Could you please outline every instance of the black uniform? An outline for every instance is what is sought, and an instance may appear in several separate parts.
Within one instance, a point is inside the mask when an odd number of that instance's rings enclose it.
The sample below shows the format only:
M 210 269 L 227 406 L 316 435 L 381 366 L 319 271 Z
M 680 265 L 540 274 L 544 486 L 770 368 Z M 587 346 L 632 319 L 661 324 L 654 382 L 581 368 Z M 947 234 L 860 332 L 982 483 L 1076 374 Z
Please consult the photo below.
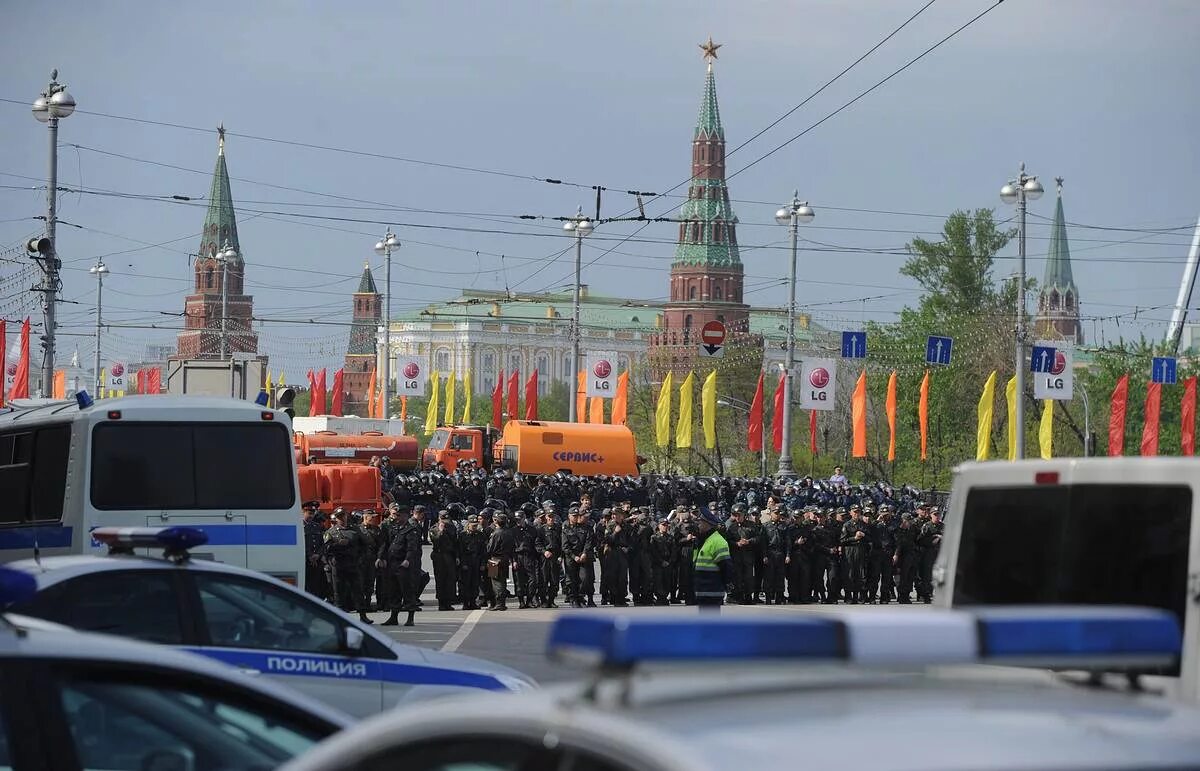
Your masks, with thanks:
M 453 610 L 453 603 L 458 600 L 457 581 L 457 558 L 459 534 L 456 526 L 448 519 L 440 519 L 430 533 L 432 548 L 431 554 L 433 563 L 435 587 L 439 610 Z
M 653 559 L 651 552 L 651 545 L 654 529 L 643 520 L 630 526 L 628 542 L 629 546 L 628 556 L 629 560 L 629 587 L 636 605 L 649 605 L 653 603 L 654 586 L 652 569 Z
M 840 544 L 842 549 L 842 578 L 846 594 L 846 601 L 855 604 L 863 601 L 865 596 L 863 588 L 865 575 L 866 559 L 870 544 L 866 536 L 866 528 L 864 522 L 852 518 L 844 523 L 841 530 Z M 857 536 L 862 532 L 862 538 Z
M 694 590 L 694 569 L 693 556 L 694 552 L 702 543 L 698 526 L 694 521 L 678 524 L 675 533 L 678 551 L 676 600 L 688 605 L 696 605 Z
M 918 533 L 911 520 L 906 518 L 895 532 L 895 552 L 894 559 L 898 580 L 898 587 L 897 598 L 899 603 L 906 604 L 911 603 L 911 595 L 913 588 L 917 565 L 917 539 Z
M 329 599 L 329 589 L 326 579 L 324 564 L 324 529 L 322 524 L 314 516 L 303 523 L 305 550 L 305 590 L 322 600 Z
M 360 529 L 360 535 L 362 543 L 359 562 L 360 580 L 362 588 L 362 600 L 360 606 L 364 611 L 371 610 L 372 596 L 377 594 L 377 573 L 375 565 L 376 556 L 383 536 L 379 525 L 369 525 L 363 524 Z M 377 607 L 382 608 L 380 597 L 376 597 L 376 601 L 380 603 Z
M 629 561 L 628 557 L 629 549 L 630 527 L 624 522 L 619 523 L 614 519 L 604 530 L 602 570 L 602 579 L 608 590 L 608 600 L 615 607 L 627 606 L 628 591 Z
M 788 600 L 793 604 L 806 604 L 813 600 L 814 553 L 817 546 L 817 540 L 813 523 L 806 521 L 800 521 L 787 526 L 785 530 L 785 537 L 787 549 L 785 558 L 788 589 Z
M 561 568 L 563 553 L 562 534 L 562 525 L 556 521 L 537 525 L 538 538 L 536 544 L 540 566 L 538 576 L 539 586 L 538 593 L 542 606 L 548 608 L 557 607 L 554 602 L 557 596 L 562 573 Z
M 670 596 L 674 590 L 674 586 L 676 574 L 675 567 L 679 554 L 675 535 L 668 530 L 660 530 L 651 536 L 649 549 L 650 555 L 652 580 L 654 589 L 655 603 L 659 605 L 668 605 Z
M 922 526 L 917 542 L 920 549 L 919 558 L 917 593 L 923 601 L 927 603 L 931 602 L 933 593 L 932 576 L 932 569 L 938 554 L 943 527 L 940 522 L 935 522 L 931 520 Z
M 744 519 L 741 523 L 731 520 L 727 527 L 725 536 L 731 553 L 736 601 L 742 604 L 751 604 L 755 602 L 755 562 L 759 547 L 758 542 L 759 530 Z
M 771 522 L 762 526 L 762 554 L 763 576 L 762 587 L 767 604 L 784 604 L 785 559 L 788 553 L 788 526 L 783 522 Z
M 515 591 L 521 609 L 529 607 L 538 591 L 538 584 L 540 572 L 539 567 L 540 560 L 537 545 L 539 534 L 535 525 L 526 521 L 519 521 L 512 529 L 515 541 L 515 558 L 513 574 Z
M 491 609 L 506 610 L 507 580 L 516 552 L 516 538 L 512 526 L 499 526 L 491 534 L 486 545 L 486 554 L 494 599 Z
M 465 610 L 478 608 L 481 578 L 483 569 L 487 535 L 478 529 L 464 531 L 458 539 L 457 558 L 459 573 L 460 600 Z
M 362 590 L 359 565 L 362 554 L 362 539 L 358 529 L 336 523 L 326 531 L 323 537 L 327 564 L 333 590 L 333 603 L 342 610 L 358 612 L 362 612 L 361 601 Z
M 880 521 L 876 523 L 878 534 L 878 548 L 880 552 L 880 571 L 879 598 L 881 603 L 887 603 L 895 599 L 894 562 L 894 557 L 896 550 L 896 531 L 891 522 Z
M 567 598 L 570 603 L 576 607 L 582 607 L 586 599 L 590 599 L 593 590 L 594 578 L 593 566 L 595 557 L 594 530 L 590 524 L 566 524 L 562 529 L 562 549 L 565 571 Z
M 386 562 L 385 568 L 389 579 L 388 597 L 392 613 L 416 611 L 420 576 L 423 527 L 415 520 L 408 520 L 392 528 L 388 539 L 381 544 L 378 557 Z

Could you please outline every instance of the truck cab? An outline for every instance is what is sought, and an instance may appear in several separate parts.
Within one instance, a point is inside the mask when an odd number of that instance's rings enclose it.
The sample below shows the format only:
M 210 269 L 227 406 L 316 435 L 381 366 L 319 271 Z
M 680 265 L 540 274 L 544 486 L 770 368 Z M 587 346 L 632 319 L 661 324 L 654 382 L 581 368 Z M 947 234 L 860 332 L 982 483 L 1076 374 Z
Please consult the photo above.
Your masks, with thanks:
M 487 469 L 491 467 L 493 448 L 499 432 L 489 426 L 443 426 L 436 429 L 422 456 L 421 468 L 430 469 L 440 463 L 447 473 L 453 473 L 461 462 L 472 461 L 477 468 Z
M 941 546 L 933 571 L 936 604 L 951 607 L 1051 604 L 1152 606 L 1175 613 L 1184 634 L 1180 667 L 1159 673 L 1164 692 L 1196 704 L 1200 699 L 1200 465 L 1191 458 L 1065 458 L 1061 459 L 961 464 L 955 471 Z

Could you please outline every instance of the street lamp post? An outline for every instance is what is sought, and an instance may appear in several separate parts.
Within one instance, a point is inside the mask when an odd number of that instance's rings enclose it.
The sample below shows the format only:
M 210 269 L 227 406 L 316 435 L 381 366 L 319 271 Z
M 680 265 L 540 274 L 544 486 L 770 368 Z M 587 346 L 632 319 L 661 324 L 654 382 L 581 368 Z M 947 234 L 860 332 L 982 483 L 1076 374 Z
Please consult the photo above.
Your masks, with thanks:
M 384 238 L 376 243 L 374 248 L 377 254 L 385 257 L 385 278 L 383 335 L 384 339 L 382 363 L 382 372 L 381 401 L 383 405 L 383 416 L 386 420 L 390 413 L 390 378 L 391 374 L 390 359 L 390 296 L 391 274 L 391 259 L 392 251 L 399 248 L 401 244 L 396 235 L 391 232 L 389 228 L 386 232 Z
M 228 338 L 228 273 L 229 263 L 238 256 L 238 252 L 226 241 L 223 247 L 215 254 L 216 258 L 222 265 L 220 343 L 219 356 L 222 361 L 230 358 L 230 348 Z
M 717 399 L 716 403 L 722 406 L 726 406 L 744 413 L 750 415 L 751 405 L 739 399 L 732 397 L 724 396 Z M 763 478 L 767 476 L 767 470 L 766 443 L 764 441 L 760 443 L 760 474 Z
M 1001 188 L 1000 196 L 1003 203 L 1018 205 L 1018 239 L 1019 261 L 1015 332 L 1015 387 L 1016 395 L 1014 416 L 1015 426 L 1015 456 L 1018 460 L 1024 457 L 1025 436 L 1024 415 L 1025 322 L 1026 306 L 1026 224 L 1027 200 L 1037 200 L 1044 194 L 1044 188 L 1035 176 L 1026 175 L 1025 166 L 1022 161 L 1017 177 Z
M 791 239 L 791 255 L 789 279 L 789 293 L 784 390 L 784 407 L 782 429 L 782 445 L 777 471 L 778 476 L 790 476 L 794 474 L 791 455 L 791 401 L 795 349 L 796 279 L 797 265 L 798 227 L 799 223 L 808 223 L 814 219 L 815 213 L 806 201 L 799 201 L 798 191 L 794 191 L 792 201 L 777 211 L 775 217 L 777 223 L 789 226 Z
M 95 385 L 95 394 L 102 394 L 101 367 L 102 290 L 104 277 L 110 271 L 101 259 L 88 271 L 97 277 L 96 315 L 94 365 Z
M 51 74 L 51 80 L 47 88 L 32 104 L 33 115 L 39 121 L 47 124 L 49 132 L 49 163 L 47 193 L 46 237 L 48 241 L 48 249 L 42 256 L 43 280 L 39 291 L 43 294 L 44 328 L 44 353 L 40 391 L 43 397 L 52 393 L 55 359 L 56 312 L 56 294 L 60 288 L 59 263 L 56 246 L 57 145 L 58 121 L 72 114 L 76 106 L 75 100 L 57 80 L 58 72 L 56 68 Z
M 580 349 L 581 341 L 580 318 L 582 240 L 593 231 L 593 223 L 583 215 L 581 206 L 575 216 L 564 222 L 563 229 L 566 233 L 575 235 L 576 244 L 572 320 L 570 332 L 572 348 L 572 371 L 568 374 L 573 398 L 568 399 L 568 422 L 576 422 L 581 418 L 577 414 L 576 404 L 578 397 L 578 375 L 580 364 Z

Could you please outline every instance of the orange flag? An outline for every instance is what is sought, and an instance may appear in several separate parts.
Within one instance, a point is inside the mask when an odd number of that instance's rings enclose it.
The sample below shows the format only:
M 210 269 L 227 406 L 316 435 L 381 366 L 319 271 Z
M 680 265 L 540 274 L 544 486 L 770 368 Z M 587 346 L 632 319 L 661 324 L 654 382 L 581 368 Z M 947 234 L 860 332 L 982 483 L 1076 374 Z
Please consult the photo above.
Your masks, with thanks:
M 585 373 L 579 370 L 577 378 L 576 393 L 576 422 L 586 422 L 587 401 L 586 392 Z
M 603 424 L 604 420 L 603 397 L 591 397 L 589 401 L 589 409 L 588 422 L 595 424 Z
M 852 453 L 853 457 L 866 457 L 867 453 L 866 422 L 866 373 L 864 369 L 857 381 L 852 397 L 851 406 L 853 433 L 853 448 Z
M 404 433 L 407 420 L 407 396 L 401 396 L 401 412 L 400 416 L 402 433 L 403 431 Z
M 30 338 L 30 321 L 28 316 L 21 325 L 19 356 L 13 383 L 8 393 L 8 400 L 29 398 Z
M 376 372 L 373 370 L 370 375 L 368 387 L 368 413 L 367 417 L 374 418 L 376 413 L 376 404 L 377 400 L 376 393 Z
M 897 374 L 894 370 L 889 377 L 885 406 L 889 429 L 890 437 L 889 442 L 888 461 L 894 461 L 896 456 L 896 432 L 897 410 Z
M 920 396 L 918 412 L 919 416 L 920 438 L 920 457 L 921 461 L 927 461 L 928 425 L 928 402 L 930 379 L 930 374 L 928 370 L 925 373 L 920 386 Z
M 66 399 L 66 375 L 65 370 L 56 370 L 54 373 L 52 398 L 57 399 Z
M 618 377 L 616 393 L 614 397 L 611 410 L 610 421 L 612 425 L 625 425 L 627 421 L 628 389 L 629 377 L 628 369 Z

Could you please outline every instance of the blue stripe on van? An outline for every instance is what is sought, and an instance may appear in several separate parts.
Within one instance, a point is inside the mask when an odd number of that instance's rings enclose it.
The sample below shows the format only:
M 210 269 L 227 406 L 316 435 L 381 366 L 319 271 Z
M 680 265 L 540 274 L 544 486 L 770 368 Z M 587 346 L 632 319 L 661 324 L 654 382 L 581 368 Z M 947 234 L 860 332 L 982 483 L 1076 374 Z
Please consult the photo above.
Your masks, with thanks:
M 180 526 L 197 528 L 208 535 L 208 546 L 291 546 L 297 544 L 299 525 L 276 525 L 256 524 L 242 525 L 238 524 L 216 525 L 187 524 Z
M 0 550 L 9 550 L 30 549 L 34 548 L 35 538 L 39 548 L 57 548 L 70 547 L 72 542 L 73 528 L 68 526 L 52 525 L 43 526 L 27 526 L 8 528 L 0 528 Z

